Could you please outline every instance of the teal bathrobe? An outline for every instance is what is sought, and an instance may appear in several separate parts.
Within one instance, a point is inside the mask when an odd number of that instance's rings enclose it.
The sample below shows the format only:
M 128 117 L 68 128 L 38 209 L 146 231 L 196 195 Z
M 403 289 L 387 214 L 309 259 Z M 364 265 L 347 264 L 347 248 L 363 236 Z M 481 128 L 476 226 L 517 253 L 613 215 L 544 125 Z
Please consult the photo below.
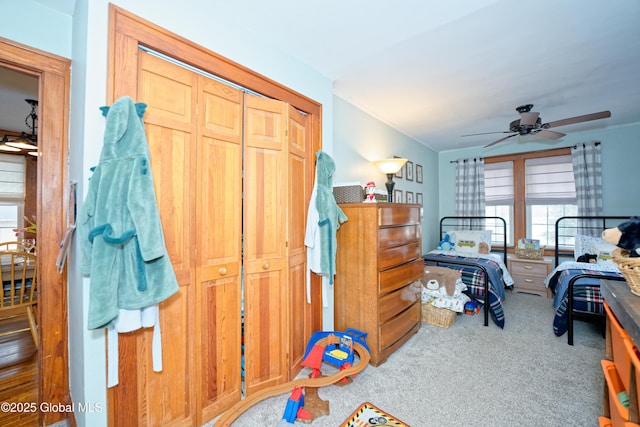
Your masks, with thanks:
M 307 248 L 307 301 L 310 301 L 310 271 L 327 277 L 329 284 L 333 284 L 336 271 L 337 237 L 336 233 L 342 223 L 349 220 L 337 204 L 333 192 L 333 176 L 335 172 L 335 162 L 329 155 L 319 150 L 316 154 L 316 178 L 308 210 L 307 225 L 305 236 L 305 244 Z M 323 285 L 323 305 L 326 305 L 327 298 L 326 291 Z
M 90 277 L 88 324 L 89 330 L 107 327 L 116 320 L 120 309 L 133 310 L 141 309 L 163 301 L 178 290 L 177 280 L 166 249 L 155 193 L 149 158 L 149 151 L 142 118 L 146 104 L 136 104 L 129 96 L 118 99 L 111 107 L 101 107 L 106 119 L 104 141 L 99 163 L 90 179 L 88 193 L 83 205 L 78 223 L 79 238 L 82 255 L 81 272 Z

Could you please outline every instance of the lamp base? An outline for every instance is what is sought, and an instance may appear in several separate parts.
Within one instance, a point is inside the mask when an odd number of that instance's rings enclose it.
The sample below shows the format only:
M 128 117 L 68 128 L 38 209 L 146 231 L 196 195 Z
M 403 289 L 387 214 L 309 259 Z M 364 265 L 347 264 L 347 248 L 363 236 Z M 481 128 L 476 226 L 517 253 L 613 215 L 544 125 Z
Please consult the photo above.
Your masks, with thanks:
M 393 178 L 394 174 L 387 174 L 388 179 L 385 184 L 388 194 L 388 202 L 393 202 L 393 191 L 395 184 L 393 180 Z

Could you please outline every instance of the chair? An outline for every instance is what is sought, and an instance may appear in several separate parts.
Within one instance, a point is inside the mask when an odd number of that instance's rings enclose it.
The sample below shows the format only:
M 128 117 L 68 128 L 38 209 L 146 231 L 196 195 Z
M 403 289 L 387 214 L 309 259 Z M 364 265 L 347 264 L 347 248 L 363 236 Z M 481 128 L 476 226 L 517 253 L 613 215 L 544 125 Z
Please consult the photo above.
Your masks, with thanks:
M 23 243 L 20 241 L 6 241 L 0 243 L 0 252 L 3 251 L 8 251 L 19 252 L 24 251 Z M 32 250 L 32 253 L 37 253 L 37 248 L 34 246 Z
M 18 241 L 6 241 L 0 243 L 0 251 L 21 251 L 23 250 L 22 245 L 22 243 Z
M 24 310 L 27 316 L 29 327 L 15 330 L 3 331 L 0 336 L 6 336 L 29 330 L 37 349 L 39 340 L 35 313 L 34 309 L 37 304 L 37 257 L 31 253 L 8 250 L 10 251 L 0 251 L 0 262 L 2 273 L 2 294 L 0 300 L 0 318 L 9 318 L 16 317 Z

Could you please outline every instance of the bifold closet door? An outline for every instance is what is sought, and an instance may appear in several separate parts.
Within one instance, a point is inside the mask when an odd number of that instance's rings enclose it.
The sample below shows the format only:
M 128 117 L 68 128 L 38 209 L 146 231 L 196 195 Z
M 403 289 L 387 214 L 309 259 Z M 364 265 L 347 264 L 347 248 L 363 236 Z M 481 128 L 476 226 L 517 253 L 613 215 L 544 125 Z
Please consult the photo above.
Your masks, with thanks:
M 158 426 L 163 425 L 194 425 L 198 423 L 196 398 L 198 375 L 196 362 L 199 342 L 200 321 L 197 316 L 196 251 L 195 229 L 196 221 L 195 201 L 199 196 L 197 192 L 197 153 L 195 149 L 198 139 L 197 111 L 198 77 L 195 73 L 144 52 L 138 52 L 138 75 L 136 100 L 148 104 L 144 117 L 155 188 L 167 249 L 180 286 L 179 291 L 160 305 L 160 315 L 163 349 L 163 370 L 159 373 L 153 372 L 151 354 L 151 329 L 120 335 L 120 384 L 111 390 L 114 398 L 110 404 L 110 425 Z
M 167 249 L 180 286 L 179 292 L 161 304 L 160 314 L 163 348 L 163 371 L 158 373 L 152 370 L 151 347 L 152 330 L 142 330 L 120 336 L 120 384 L 109 390 L 109 425 L 116 426 L 203 425 L 242 398 L 242 348 L 245 356 L 245 386 L 247 395 L 274 384 L 285 382 L 296 373 L 311 330 L 311 306 L 304 302 L 304 273 L 305 269 L 304 226 L 312 181 L 309 176 L 312 169 L 308 132 L 304 116 L 281 101 L 250 95 L 143 51 L 128 51 L 121 53 L 137 59 L 138 69 L 129 71 L 136 79 L 136 100 L 148 104 L 144 119 L 151 155 L 151 164 Z M 242 315 L 244 306 L 244 340 Z
M 204 421 L 211 419 L 241 399 L 241 338 L 242 314 L 241 310 L 242 282 L 242 147 L 243 140 L 242 111 L 243 94 L 240 90 L 199 75 L 198 117 L 199 127 L 199 139 L 197 144 L 196 193 L 196 218 L 192 225 L 195 233 L 197 301 L 196 309 L 201 342 L 198 346 L 198 368 L 199 400 Z
M 287 104 L 276 100 L 245 94 L 244 112 L 244 260 L 245 276 L 244 289 L 245 321 L 244 328 L 246 391 L 248 396 L 256 391 L 288 380 L 288 352 L 287 303 L 288 279 L 286 238 L 288 170 L 286 143 L 287 139 Z

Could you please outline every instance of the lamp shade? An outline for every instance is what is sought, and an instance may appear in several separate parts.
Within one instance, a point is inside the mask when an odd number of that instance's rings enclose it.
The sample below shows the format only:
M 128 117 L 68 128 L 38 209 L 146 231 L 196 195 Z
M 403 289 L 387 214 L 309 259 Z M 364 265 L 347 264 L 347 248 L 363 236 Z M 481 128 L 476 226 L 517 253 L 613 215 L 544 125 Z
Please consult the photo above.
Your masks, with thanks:
M 408 160 L 404 158 L 393 158 L 391 159 L 386 159 L 378 160 L 373 162 L 382 173 L 387 174 L 396 174 Z

